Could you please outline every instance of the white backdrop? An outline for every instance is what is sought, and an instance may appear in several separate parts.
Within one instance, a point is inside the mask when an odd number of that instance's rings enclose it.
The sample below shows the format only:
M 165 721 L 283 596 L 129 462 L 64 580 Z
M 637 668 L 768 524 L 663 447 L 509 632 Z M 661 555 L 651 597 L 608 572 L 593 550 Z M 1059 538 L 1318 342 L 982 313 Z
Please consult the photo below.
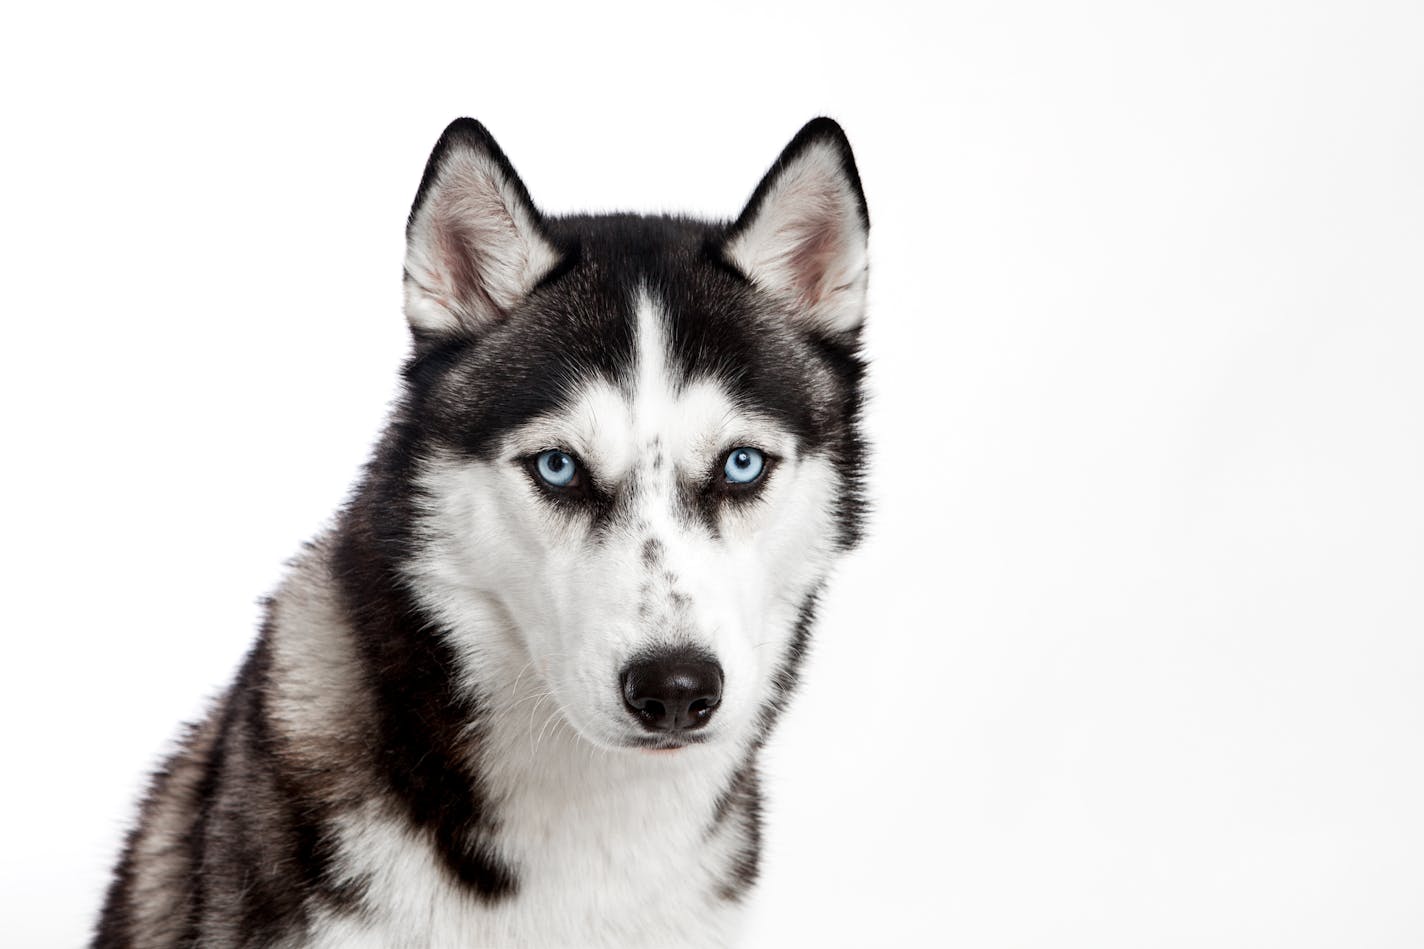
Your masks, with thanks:
M 84 939 L 144 777 L 168 739 L 232 673 L 283 561 L 340 503 L 380 424 L 407 343 L 399 303 L 404 218 L 429 148 L 450 118 L 470 113 L 489 125 L 545 209 L 736 211 L 780 147 L 813 114 L 837 116 L 854 142 L 872 212 L 875 532 L 834 583 L 802 693 L 771 748 L 769 848 L 746 945 L 1037 947 L 1424 946 L 1424 5 L 1296 2 L 879 4 L 570 6 L 477 3 L 394 10 L 102 5 L 11 9 L 2 39 L 3 467 L 3 924 L 5 946 L 73 946 Z

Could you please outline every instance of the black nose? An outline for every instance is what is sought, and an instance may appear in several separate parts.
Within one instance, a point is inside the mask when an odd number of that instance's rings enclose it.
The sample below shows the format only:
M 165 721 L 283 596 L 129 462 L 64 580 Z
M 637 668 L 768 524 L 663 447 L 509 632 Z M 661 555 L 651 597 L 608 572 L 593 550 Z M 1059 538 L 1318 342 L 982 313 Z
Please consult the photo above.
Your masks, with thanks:
M 696 729 L 707 723 L 721 700 L 723 677 L 720 665 L 703 654 L 680 651 L 640 657 L 624 669 L 621 679 L 625 704 L 646 730 L 667 732 Z

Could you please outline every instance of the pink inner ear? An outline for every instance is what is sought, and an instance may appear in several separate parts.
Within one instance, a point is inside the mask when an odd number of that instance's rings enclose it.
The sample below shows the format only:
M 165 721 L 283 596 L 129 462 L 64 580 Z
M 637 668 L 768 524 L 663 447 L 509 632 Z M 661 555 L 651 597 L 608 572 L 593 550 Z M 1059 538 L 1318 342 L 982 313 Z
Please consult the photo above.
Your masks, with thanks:
M 450 293 L 457 308 L 467 313 L 492 314 L 499 311 L 486 289 L 475 256 L 479 251 L 476 229 L 470 228 L 451 217 L 442 215 L 435 225 L 434 232 L 441 264 L 450 282 Z
M 828 276 L 842 250 L 842 237 L 838 226 L 830 222 L 835 219 L 830 215 L 823 219 L 813 219 L 798 229 L 800 233 L 788 258 L 800 298 L 805 305 L 813 305 L 820 301 L 831 288 L 826 286 Z
M 448 289 L 460 309 L 467 313 L 489 317 L 501 314 L 508 303 L 493 282 L 521 267 L 521 237 L 512 215 L 501 199 L 498 183 L 488 176 L 472 169 L 456 169 L 443 186 L 433 211 L 432 231 L 442 267 L 449 284 Z
M 779 237 L 785 241 L 782 264 L 788 271 L 795 291 L 804 305 L 812 306 L 821 301 L 834 287 L 827 285 L 846 250 L 845 195 L 834 182 L 802 175 L 789 184 L 777 201 L 790 209 L 795 209 Z

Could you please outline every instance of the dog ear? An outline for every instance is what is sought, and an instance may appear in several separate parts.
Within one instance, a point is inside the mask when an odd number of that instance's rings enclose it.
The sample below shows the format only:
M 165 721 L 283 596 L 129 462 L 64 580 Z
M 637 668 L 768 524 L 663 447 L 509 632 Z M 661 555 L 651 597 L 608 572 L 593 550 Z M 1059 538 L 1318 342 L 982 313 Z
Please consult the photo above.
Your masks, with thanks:
M 842 128 L 830 118 L 816 118 L 802 128 L 773 165 L 730 230 L 722 249 L 727 259 L 754 283 L 788 303 L 795 317 L 814 329 L 833 335 L 856 331 L 864 318 L 867 267 L 868 211 L 851 148 Z
M 404 287 L 406 316 L 416 335 L 476 333 L 505 316 L 558 262 L 561 255 L 544 231 L 542 218 L 507 158 L 481 123 L 464 117 L 449 124 L 432 151 L 408 221 Z

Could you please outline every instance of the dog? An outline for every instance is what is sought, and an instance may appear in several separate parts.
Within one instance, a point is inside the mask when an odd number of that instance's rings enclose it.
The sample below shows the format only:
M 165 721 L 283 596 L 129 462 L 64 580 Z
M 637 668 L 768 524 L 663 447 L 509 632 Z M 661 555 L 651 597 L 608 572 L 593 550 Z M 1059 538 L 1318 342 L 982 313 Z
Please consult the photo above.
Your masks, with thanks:
M 303 548 L 268 602 L 260 635 L 230 686 L 155 775 L 110 885 L 94 947 L 717 946 L 729 944 L 758 869 L 761 820 L 757 757 L 796 683 L 820 594 L 836 560 L 858 542 L 865 514 L 861 331 L 865 310 L 869 216 L 852 150 L 836 122 L 818 117 L 793 137 L 734 222 L 629 214 L 550 216 L 539 211 L 506 156 L 480 122 L 461 118 L 447 127 L 430 156 L 407 223 L 403 307 L 413 338 L 400 399 L 352 495 L 329 529 Z

